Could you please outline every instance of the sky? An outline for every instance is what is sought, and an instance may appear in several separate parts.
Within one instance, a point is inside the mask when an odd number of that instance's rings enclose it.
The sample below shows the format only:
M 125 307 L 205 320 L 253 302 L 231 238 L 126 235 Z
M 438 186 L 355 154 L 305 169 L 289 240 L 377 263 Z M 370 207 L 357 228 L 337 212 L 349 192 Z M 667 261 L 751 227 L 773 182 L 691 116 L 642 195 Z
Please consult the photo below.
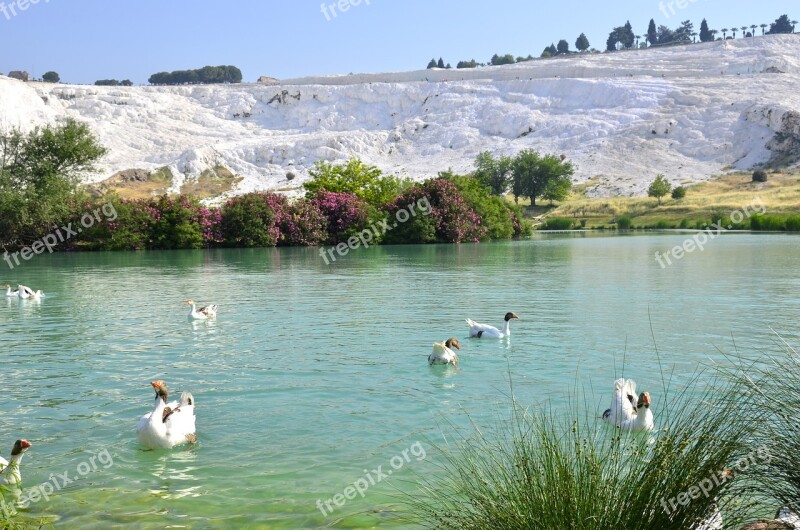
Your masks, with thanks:
M 460 60 L 487 62 L 494 53 L 538 56 L 547 45 L 566 39 L 572 49 L 579 34 L 584 31 L 593 47 L 603 50 L 610 30 L 630 20 L 636 34 L 645 34 L 649 20 L 674 28 L 687 19 L 694 21 L 696 31 L 704 17 L 712 29 L 768 23 L 785 13 L 792 19 L 800 17 L 798 0 L 618 0 L 609 3 L 596 0 L 547 1 L 515 0 L 281 0 L 0 0 L 0 73 L 27 69 L 35 78 L 52 69 L 60 74 L 63 83 L 92 83 L 99 79 L 129 79 L 143 85 L 152 73 L 226 64 L 238 65 L 248 83 L 263 75 L 284 79 L 312 75 L 415 70 L 425 68 L 431 57 L 455 64 Z

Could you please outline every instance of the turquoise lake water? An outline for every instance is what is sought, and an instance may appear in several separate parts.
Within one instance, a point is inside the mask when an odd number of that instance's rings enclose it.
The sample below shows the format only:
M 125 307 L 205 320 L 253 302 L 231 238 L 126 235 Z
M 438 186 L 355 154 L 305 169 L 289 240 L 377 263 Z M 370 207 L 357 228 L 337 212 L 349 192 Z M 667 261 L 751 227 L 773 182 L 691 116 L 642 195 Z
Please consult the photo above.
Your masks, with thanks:
M 585 390 L 598 415 L 608 403 L 613 379 L 624 372 L 653 394 L 656 422 L 663 389 L 655 347 L 679 384 L 735 347 L 747 353 L 774 343 L 772 328 L 796 346 L 800 316 L 800 238 L 780 235 L 729 234 L 663 269 L 653 256 L 683 242 L 687 234 L 541 235 L 531 240 L 477 245 L 362 248 L 327 266 L 316 249 L 279 249 L 67 254 L 39 257 L 3 273 L 0 282 L 21 283 L 46 292 L 43 302 L 0 300 L 0 363 L 3 375 L 0 454 L 7 457 L 15 438 L 27 438 L 34 444 L 21 465 L 25 488 L 55 480 L 61 489 L 26 508 L 31 515 L 52 517 L 61 528 L 408 528 L 402 492 L 413 492 L 415 477 L 435 472 L 438 453 L 432 445 L 452 441 L 455 426 L 490 426 L 509 412 L 510 377 L 517 400 L 527 406 L 547 402 L 566 406 L 577 387 Z M 166 379 L 172 391 L 190 390 L 195 394 L 199 443 L 195 447 L 155 452 L 142 450 L 134 439 L 137 419 L 151 408 L 153 379 Z M 326 516 L 316 507 L 379 467 L 394 472 Z M 467 340 L 466 317 L 499 326 L 506 311 L 517 312 L 510 340 Z M 462 340 L 459 369 L 426 366 L 432 343 L 453 336 Z M 186 298 L 221 306 L 216 322 L 188 323 Z M 59 476 L 65 474 L 73 481 L 62 487 Z

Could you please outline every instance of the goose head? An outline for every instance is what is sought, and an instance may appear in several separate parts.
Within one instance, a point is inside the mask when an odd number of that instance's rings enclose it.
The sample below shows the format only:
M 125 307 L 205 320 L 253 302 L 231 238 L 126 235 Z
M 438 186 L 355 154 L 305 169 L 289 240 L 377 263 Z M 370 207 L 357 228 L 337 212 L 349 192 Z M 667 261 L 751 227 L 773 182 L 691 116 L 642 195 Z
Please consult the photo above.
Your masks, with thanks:
M 460 342 L 455 338 L 450 338 L 445 342 L 445 346 L 448 348 L 454 348 L 458 350 L 460 350 Z
M 20 456 L 26 452 L 32 445 L 30 442 L 24 439 L 20 439 L 15 442 L 10 456 Z
M 639 396 L 638 403 L 637 401 L 636 408 L 638 409 L 645 408 L 649 408 L 651 404 L 651 400 L 649 392 L 642 392 Z
M 518 315 L 512 312 L 509 312 L 505 315 L 504 320 L 504 321 L 508 322 L 509 321 L 512 319 L 519 319 Z
M 166 403 L 168 394 L 167 389 L 167 384 L 163 381 L 160 380 L 151 382 L 151 386 L 153 387 L 156 393 L 157 398 L 161 398 L 165 404 Z
M 195 305 L 195 302 L 191 299 L 187 299 L 189 300 L 185 300 L 183 303 L 187 305 Z

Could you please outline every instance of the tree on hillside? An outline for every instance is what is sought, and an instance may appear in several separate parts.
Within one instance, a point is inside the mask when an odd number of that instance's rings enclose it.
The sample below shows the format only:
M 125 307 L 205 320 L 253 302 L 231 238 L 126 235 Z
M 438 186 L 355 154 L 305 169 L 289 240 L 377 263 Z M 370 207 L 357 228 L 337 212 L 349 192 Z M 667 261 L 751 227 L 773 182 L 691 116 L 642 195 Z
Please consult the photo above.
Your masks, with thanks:
M 672 42 L 689 43 L 692 39 L 692 33 L 694 33 L 694 29 L 693 24 L 690 20 L 684 20 L 681 24 L 673 33 L 673 37 Z
M 564 39 L 562 39 L 558 42 L 557 47 L 557 52 L 560 54 L 565 54 L 569 53 L 569 46 L 568 42 Z
M 770 26 L 767 24 L 760 24 L 759 26 L 762 30 L 762 36 L 765 35 L 766 29 L 766 28 Z
M 754 37 L 756 33 L 756 28 L 759 26 L 755 24 L 753 24 L 750 26 L 751 30 L 751 36 Z
M 457 69 L 468 68 L 475 68 L 479 65 L 478 64 L 474 59 L 469 60 L 471 61 L 460 61 L 458 62 L 456 67 Z
M 661 198 L 665 196 L 670 193 L 672 188 L 671 185 L 663 174 L 659 174 L 655 179 L 650 185 L 648 189 L 648 196 L 657 198 L 659 206 L 661 203 Z
M 658 30 L 657 44 L 662 45 L 669 44 L 675 41 L 675 33 L 669 28 L 667 26 L 661 25 Z
M 352 158 L 345 164 L 335 164 L 319 160 L 309 172 L 311 179 L 304 184 L 307 198 L 311 198 L 321 191 L 327 191 L 337 193 L 353 193 L 360 199 L 374 206 L 379 207 L 392 201 L 402 191 L 406 183 L 395 177 L 383 175 L 380 169 L 374 166 L 367 165 L 357 158 Z
M 708 42 L 713 40 L 713 36 L 711 33 L 706 19 L 704 18 L 701 23 L 699 36 L 701 42 Z
M 493 65 L 498 65 L 515 64 L 515 59 L 512 54 L 507 54 L 503 56 L 499 56 L 498 54 L 494 54 L 489 62 Z
M 443 60 L 444 59 L 440 57 L 437 63 L 437 67 L 441 69 L 444 69 L 446 66 Z
M 768 34 L 772 34 L 793 33 L 794 28 L 787 14 L 783 14 L 776 21 L 771 24 Z
M 580 52 L 584 52 L 590 48 L 590 43 L 588 39 L 584 33 L 581 33 L 577 39 L 575 45 L 576 49 L 580 51 Z
M 561 157 L 552 154 L 542 157 L 534 150 L 522 150 L 514 159 L 512 166 L 512 192 L 517 200 L 519 196 L 529 197 L 534 207 L 536 203 L 536 198 L 543 196 L 550 182 L 557 179 L 568 178 L 574 174 L 574 167 L 571 162 L 564 162 Z M 559 188 L 558 184 L 551 184 L 554 195 L 558 193 Z
M 723 28 L 719 31 L 721 31 L 723 35 L 723 40 L 726 40 L 727 38 L 727 32 L 730 30 L 727 28 Z
M 796 20 L 791 20 L 792 27 L 792 31 L 793 33 L 795 32 L 795 28 L 798 23 L 798 21 Z
M 635 35 L 629 21 L 623 26 L 614 28 L 607 39 L 607 51 L 615 51 L 617 48 L 617 43 L 621 43 L 621 46 L 625 48 L 632 48 L 635 41 Z
M 432 69 L 437 67 L 437 62 L 435 58 L 434 58 L 428 63 L 427 68 L 428 69 Z
M 548 180 L 542 194 L 542 198 L 549 201 L 552 207 L 554 201 L 563 201 L 568 198 L 572 188 L 572 180 L 567 176 L 559 176 Z
M 488 151 L 484 151 L 479 154 L 475 161 L 475 168 L 474 177 L 480 181 L 484 185 L 489 187 L 495 195 L 502 196 L 507 192 L 511 181 L 511 172 L 513 163 L 513 159 L 508 156 L 501 156 L 497 159 Z
M 647 41 L 651 46 L 657 44 L 657 40 L 658 38 L 656 25 L 654 19 L 651 19 L 649 23 L 647 34 Z
M 48 71 L 42 76 L 42 80 L 45 82 L 52 83 L 58 83 L 60 82 L 60 78 L 59 74 L 54 71 Z
M 635 34 L 629 21 L 626 21 L 626 24 L 623 26 L 624 30 L 621 34 L 623 38 L 622 43 L 627 48 L 632 48 L 634 44 L 635 38 Z
M 745 38 L 747 33 L 748 26 L 745 25 L 740 27 L 742 34 L 742 38 Z

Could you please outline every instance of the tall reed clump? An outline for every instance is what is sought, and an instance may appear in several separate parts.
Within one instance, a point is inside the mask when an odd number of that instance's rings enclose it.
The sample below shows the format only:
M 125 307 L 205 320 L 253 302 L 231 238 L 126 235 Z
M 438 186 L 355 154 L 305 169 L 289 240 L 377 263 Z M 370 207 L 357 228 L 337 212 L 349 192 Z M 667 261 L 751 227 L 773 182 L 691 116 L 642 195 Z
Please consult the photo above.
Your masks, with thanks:
M 749 424 L 735 420 L 736 409 L 725 404 L 730 388 L 695 395 L 685 392 L 656 411 L 657 432 L 646 434 L 622 432 L 586 412 L 566 416 L 548 408 L 530 412 L 514 407 L 511 420 L 488 432 L 478 431 L 462 438 L 455 448 L 440 449 L 443 455 L 435 464 L 439 472 L 421 478 L 421 490 L 408 500 L 416 522 L 427 528 L 462 530 L 476 529 L 601 530 L 679 530 L 698 529 L 721 514 L 727 527 L 744 521 L 749 504 L 736 494 L 731 466 L 748 451 Z M 709 495 L 699 494 L 701 485 L 705 486 Z
M 740 367 L 729 375 L 741 386 L 745 403 L 740 412 L 743 421 L 758 424 L 753 443 L 769 448 L 770 458 L 759 463 L 749 477 L 757 494 L 772 500 L 771 510 L 781 506 L 790 506 L 795 510 L 800 510 L 800 422 L 797 417 L 800 412 L 800 356 L 795 349 L 780 338 L 779 349 L 767 353 L 757 361 L 746 361 L 739 359 Z
M 15 491 L 12 487 L 0 484 L 0 530 L 31 530 L 43 528 L 45 524 L 44 520 L 35 520 L 28 516 L 18 512 L 15 505 L 19 496 L 19 491 Z

